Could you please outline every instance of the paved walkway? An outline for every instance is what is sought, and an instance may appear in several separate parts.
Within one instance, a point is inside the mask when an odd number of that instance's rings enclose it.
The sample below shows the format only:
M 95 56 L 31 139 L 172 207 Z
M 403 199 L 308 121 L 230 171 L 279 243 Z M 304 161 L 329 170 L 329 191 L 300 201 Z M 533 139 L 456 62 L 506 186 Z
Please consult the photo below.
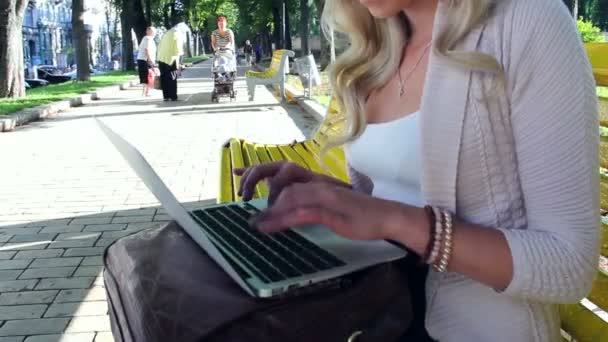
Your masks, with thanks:
M 98 129 L 91 117 L 95 114 L 140 149 L 178 198 L 190 206 L 216 197 L 219 173 L 219 146 L 230 137 L 237 136 L 261 142 L 286 142 L 303 139 L 310 134 L 316 122 L 294 105 L 281 105 L 268 91 L 258 88 L 255 102 L 248 102 L 244 79 L 237 80 L 237 99 L 234 103 L 224 97 L 219 104 L 211 104 L 210 97 L 212 86 L 208 62 L 186 70 L 179 84 L 180 102 L 163 102 L 159 90 L 150 98 L 141 98 L 141 88 L 120 91 L 110 97 L 62 114 L 57 118 L 28 125 L 8 133 L 0 133 L 0 278 L 0 342 L 27 342 L 66 341 L 101 342 L 112 341 L 101 273 L 101 256 L 104 248 L 116 239 L 136 231 L 161 225 L 168 217 L 155 199 Z

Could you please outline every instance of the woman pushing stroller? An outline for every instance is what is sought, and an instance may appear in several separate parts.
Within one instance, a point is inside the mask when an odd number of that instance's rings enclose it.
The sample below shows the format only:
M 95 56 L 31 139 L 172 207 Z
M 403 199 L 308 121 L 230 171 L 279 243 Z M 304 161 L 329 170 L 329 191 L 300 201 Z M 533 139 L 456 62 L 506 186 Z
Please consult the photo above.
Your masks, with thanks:
M 228 29 L 228 21 L 226 15 L 220 15 L 217 19 L 217 29 L 212 32 L 211 41 L 212 46 L 216 54 L 219 54 L 230 59 L 234 58 L 235 48 L 235 41 L 234 34 L 232 30 Z

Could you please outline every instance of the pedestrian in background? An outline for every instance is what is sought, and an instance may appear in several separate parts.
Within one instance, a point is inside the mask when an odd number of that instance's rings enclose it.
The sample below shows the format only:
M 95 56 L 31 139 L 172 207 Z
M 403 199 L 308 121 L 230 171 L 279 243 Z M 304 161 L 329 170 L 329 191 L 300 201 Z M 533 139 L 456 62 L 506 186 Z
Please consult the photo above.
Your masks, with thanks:
M 154 38 L 157 29 L 151 26 L 146 29 L 146 36 L 143 37 L 141 41 L 138 49 L 137 62 L 140 84 L 143 84 L 143 96 L 149 96 L 149 89 L 154 86 L 149 81 L 150 73 L 154 68 L 156 57 L 156 45 Z
M 183 45 L 180 32 L 178 32 L 178 28 L 179 22 L 175 22 L 171 29 L 164 34 L 158 46 L 158 60 L 160 72 L 161 87 L 164 101 L 177 101 L 177 78 L 180 73 L 180 56 L 183 55 Z
M 248 66 L 250 66 L 252 63 L 253 47 L 250 41 L 251 40 L 246 40 L 245 43 L 243 50 L 243 52 L 244 52 L 247 65 Z

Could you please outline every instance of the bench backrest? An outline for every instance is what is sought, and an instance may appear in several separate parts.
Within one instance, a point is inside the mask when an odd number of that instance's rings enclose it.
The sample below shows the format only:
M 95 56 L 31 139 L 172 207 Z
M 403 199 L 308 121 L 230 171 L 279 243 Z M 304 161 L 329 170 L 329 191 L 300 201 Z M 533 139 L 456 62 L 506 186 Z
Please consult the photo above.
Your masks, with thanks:
M 608 68 L 608 43 L 586 43 L 585 46 L 588 56 L 593 68 Z
M 289 68 L 288 57 L 292 57 L 295 56 L 295 53 L 289 50 L 284 49 L 274 50 L 268 70 L 272 76 L 276 75 L 280 70 L 283 70 L 283 73 L 289 73 Z

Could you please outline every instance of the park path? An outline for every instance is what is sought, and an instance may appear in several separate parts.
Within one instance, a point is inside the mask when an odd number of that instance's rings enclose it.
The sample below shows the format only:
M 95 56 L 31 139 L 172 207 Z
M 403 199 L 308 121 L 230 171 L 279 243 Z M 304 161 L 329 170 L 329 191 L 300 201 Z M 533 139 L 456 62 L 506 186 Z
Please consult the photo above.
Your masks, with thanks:
M 98 116 L 140 150 L 182 203 L 192 206 L 213 200 L 217 195 L 219 171 L 219 148 L 228 138 L 236 136 L 260 142 L 289 142 L 309 137 L 317 122 L 297 106 L 281 103 L 266 89 L 259 88 L 254 102 L 248 102 L 242 69 L 237 84 L 237 101 L 231 102 L 224 97 L 218 105 L 210 102 L 211 83 L 209 63 L 205 62 L 187 69 L 179 82 L 179 102 L 163 102 L 159 91 L 154 91 L 151 98 L 143 98 L 139 87 L 117 92 L 101 100 L 73 109 L 53 119 L 32 123 L 8 133 L 0 133 L 0 297 L 0 342 L 76 342 L 112 342 L 103 285 L 101 256 L 104 248 L 118 238 L 139 230 L 160 226 L 169 219 L 154 198 L 98 129 L 91 116 Z

